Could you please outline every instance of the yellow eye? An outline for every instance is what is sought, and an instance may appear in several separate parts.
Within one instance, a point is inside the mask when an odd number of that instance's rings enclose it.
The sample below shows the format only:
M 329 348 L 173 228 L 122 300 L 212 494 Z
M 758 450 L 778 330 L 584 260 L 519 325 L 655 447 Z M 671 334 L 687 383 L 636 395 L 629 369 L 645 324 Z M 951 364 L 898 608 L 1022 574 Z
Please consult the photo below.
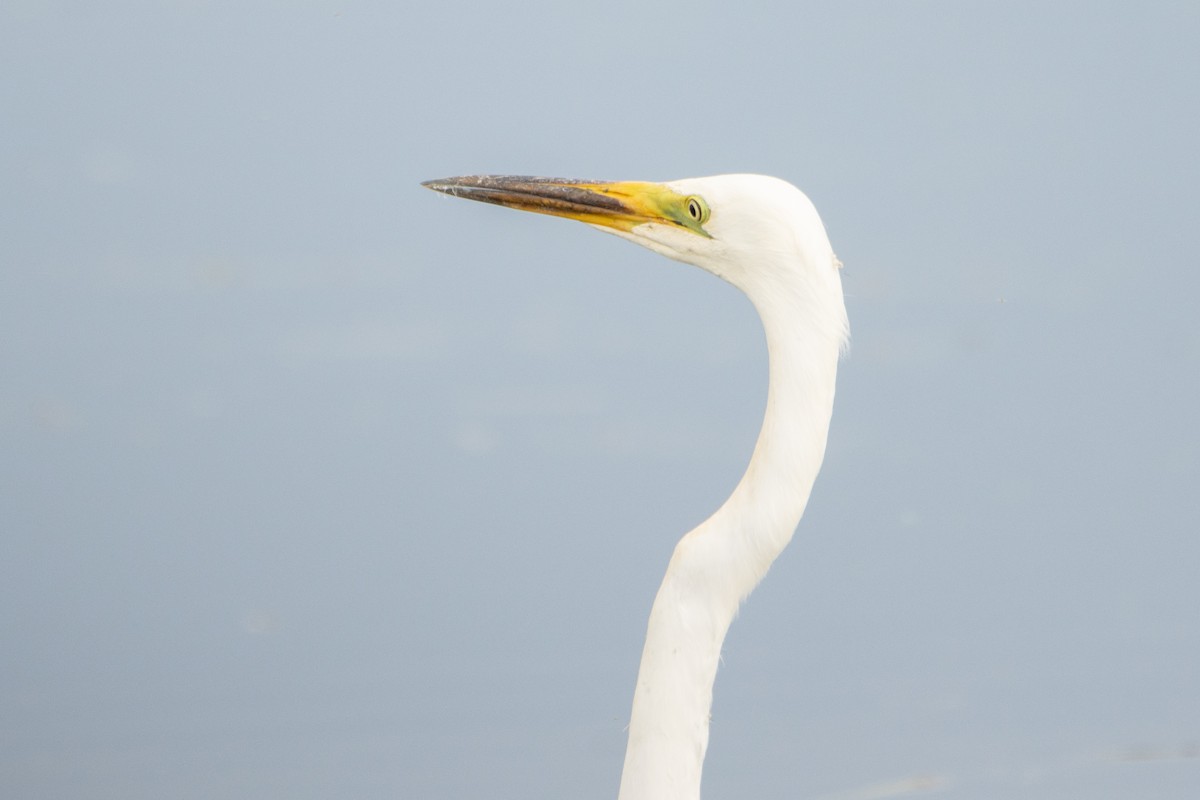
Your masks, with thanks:
M 689 217 L 696 222 L 701 224 L 707 221 L 709 214 L 709 209 L 706 203 L 698 196 L 691 196 L 686 199 L 686 208 Z

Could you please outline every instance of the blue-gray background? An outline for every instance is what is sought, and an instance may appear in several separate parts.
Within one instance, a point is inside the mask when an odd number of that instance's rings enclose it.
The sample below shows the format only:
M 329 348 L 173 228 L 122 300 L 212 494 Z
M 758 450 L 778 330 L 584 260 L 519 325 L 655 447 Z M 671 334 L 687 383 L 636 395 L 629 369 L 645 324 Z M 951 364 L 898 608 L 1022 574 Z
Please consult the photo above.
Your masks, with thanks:
M 828 458 L 798 537 L 733 626 L 716 692 L 706 798 L 866 798 L 937 792 L 948 798 L 1200 797 L 1200 335 L 1195 310 L 1200 291 L 1200 8 L 1196 4 L 724 3 L 25 3 L 0 6 L 0 795 L 13 798 L 613 798 L 645 615 L 674 540 L 718 505 L 747 461 L 765 398 L 765 351 L 750 304 L 722 282 L 576 224 L 436 197 L 419 180 L 480 171 L 646 180 L 747 170 L 785 176 L 815 199 L 841 259 L 855 343 L 843 366 Z

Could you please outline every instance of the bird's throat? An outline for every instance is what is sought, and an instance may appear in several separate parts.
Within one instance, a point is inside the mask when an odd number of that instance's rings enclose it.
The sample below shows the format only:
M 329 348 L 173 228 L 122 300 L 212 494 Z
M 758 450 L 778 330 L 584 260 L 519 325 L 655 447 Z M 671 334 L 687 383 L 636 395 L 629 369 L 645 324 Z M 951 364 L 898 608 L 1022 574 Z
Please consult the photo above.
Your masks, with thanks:
M 799 300 L 784 294 L 756 304 L 765 329 L 769 352 L 769 387 L 765 418 L 749 467 L 731 496 L 713 516 L 683 537 L 677 545 L 652 608 L 636 686 L 619 800 L 698 800 L 703 762 L 707 746 L 713 687 L 724 637 L 741 601 L 752 591 L 790 540 L 804 510 L 824 454 L 833 401 L 837 362 L 842 345 L 844 325 L 804 316 Z M 837 307 L 842 310 L 840 284 L 836 286 Z

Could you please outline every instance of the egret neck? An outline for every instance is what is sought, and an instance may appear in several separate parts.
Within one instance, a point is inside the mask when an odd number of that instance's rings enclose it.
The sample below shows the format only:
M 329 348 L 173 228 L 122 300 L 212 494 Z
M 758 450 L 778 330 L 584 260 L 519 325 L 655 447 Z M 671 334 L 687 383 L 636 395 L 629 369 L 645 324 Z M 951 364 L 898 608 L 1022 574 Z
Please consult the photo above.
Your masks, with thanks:
M 678 542 L 651 611 L 635 692 L 619 800 L 697 800 L 708 739 L 713 687 L 723 641 L 739 603 L 752 591 L 790 540 L 803 513 L 823 458 L 834 399 L 836 367 L 843 340 L 840 326 L 813 314 L 813 300 L 794 290 L 751 296 L 762 320 L 769 349 L 769 387 L 764 421 L 747 471 L 728 500 L 712 516 Z M 830 285 L 841 307 L 840 281 Z

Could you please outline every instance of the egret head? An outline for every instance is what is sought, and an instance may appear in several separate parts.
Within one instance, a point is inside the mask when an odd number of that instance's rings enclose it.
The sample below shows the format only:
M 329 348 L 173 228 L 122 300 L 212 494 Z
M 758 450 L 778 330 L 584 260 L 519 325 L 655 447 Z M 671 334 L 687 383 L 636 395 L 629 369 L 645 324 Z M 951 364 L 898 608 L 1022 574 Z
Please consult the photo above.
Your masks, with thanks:
M 424 186 L 451 195 L 540 213 L 576 219 L 639 244 L 668 257 L 698 266 L 741 288 L 758 307 L 785 288 L 790 292 L 812 290 L 819 298 L 834 290 L 840 307 L 841 293 L 837 262 L 817 212 L 806 196 L 792 185 L 775 177 L 735 174 L 664 182 L 607 182 L 512 176 L 467 176 L 424 182 Z

